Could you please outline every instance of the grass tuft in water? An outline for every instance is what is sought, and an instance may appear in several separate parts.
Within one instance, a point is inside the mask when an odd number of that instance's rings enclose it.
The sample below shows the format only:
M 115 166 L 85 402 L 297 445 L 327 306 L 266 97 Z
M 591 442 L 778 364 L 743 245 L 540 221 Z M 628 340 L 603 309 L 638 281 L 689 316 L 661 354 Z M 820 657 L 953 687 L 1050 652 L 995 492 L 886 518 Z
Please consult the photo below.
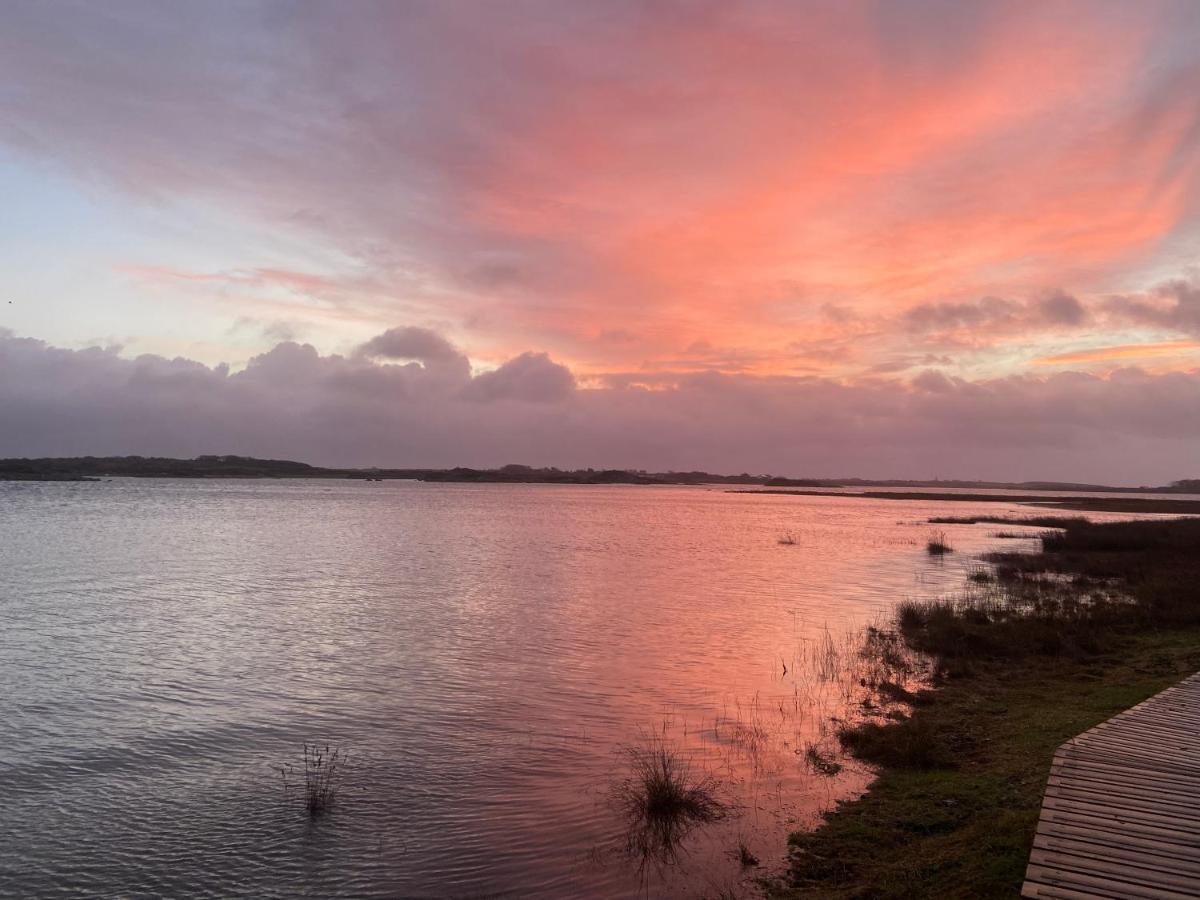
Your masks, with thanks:
M 643 746 L 628 748 L 629 775 L 615 787 L 616 802 L 626 815 L 628 851 L 645 859 L 674 860 L 681 842 L 696 826 L 721 820 L 730 812 L 729 806 L 718 797 L 719 783 L 712 775 L 694 773 L 688 761 L 662 739 L 656 739 Z
M 929 538 L 926 545 L 927 553 L 931 556 L 941 556 L 954 551 L 953 548 L 949 543 L 945 530 L 940 530 L 932 533 Z
M 286 795 L 292 796 L 294 785 L 298 790 L 302 779 L 303 786 L 301 797 L 304 807 L 311 817 L 321 816 L 332 807 L 336 798 L 347 759 L 347 755 L 341 748 L 304 743 L 303 748 L 303 767 L 302 771 L 292 764 L 280 768 Z

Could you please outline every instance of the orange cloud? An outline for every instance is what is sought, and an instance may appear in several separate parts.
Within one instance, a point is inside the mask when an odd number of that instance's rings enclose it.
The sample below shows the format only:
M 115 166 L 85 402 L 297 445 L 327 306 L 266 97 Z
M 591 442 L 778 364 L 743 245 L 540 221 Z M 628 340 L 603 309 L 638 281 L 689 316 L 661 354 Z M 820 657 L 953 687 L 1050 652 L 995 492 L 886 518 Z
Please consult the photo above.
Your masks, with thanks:
M 810 371 L 850 378 L 961 348 L 989 376 L 1028 365 L 1029 346 L 1059 350 L 1071 323 L 1026 317 L 998 328 L 986 317 L 934 335 L 906 328 L 911 310 L 1000 299 L 1023 307 L 1060 289 L 1092 310 L 1105 295 L 1136 295 L 1181 269 L 1181 246 L 1200 224 L 1200 110 L 1196 103 L 1200 6 L 1191 2 L 769 3 L 597 5 L 532 1 L 517 16 L 499 4 L 431 4 L 418 15 L 387 3 L 349 18 L 318 5 L 297 14 L 288 29 L 251 31 L 264 47 L 262 66 L 233 65 L 206 42 L 162 42 L 178 25 L 151 12 L 135 17 L 29 15 L 0 58 L 0 76 L 19 79 L 22 89 L 0 96 L 0 113 L 36 160 L 108 178 L 138 197 L 183 197 L 256 223 L 289 232 L 278 253 L 248 243 L 244 258 L 212 265 L 223 272 L 185 276 L 147 269 L 156 290 L 210 290 L 215 302 L 264 306 L 266 315 L 304 318 L 336 330 L 343 344 L 369 324 L 436 324 L 479 359 L 502 361 L 524 351 L 550 351 L 582 376 L 705 369 L 766 375 Z M 1128 303 L 1124 320 L 1096 318 L 1100 342 L 1127 344 L 1137 315 L 1161 337 L 1184 336 L 1191 316 Z M 354 275 L 310 270 L 318 259 L 353 260 Z M 132 84 L 126 59 L 148 59 Z
M 798 29 L 784 17 L 772 27 L 769 14 L 679 22 L 635 37 L 630 55 L 660 61 L 649 70 L 587 76 L 590 48 L 571 47 L 538 62 L 563 88 L 529 127 L 494 156 L 468 207 L 478 222 L 504 232 L 556 243 L 564 240 L 590 266 L 553 306 L 523 308 L 528 324 L 561 335 L 590 332 L 609 317 L 633 318 L 639 332 L 658 336 L 654 352 L 665 359 L 697 341 L 756 348 L 813 336 L 815 302 L 847 302 L 861 312 L 892 315 L 926 300 L 1031 292 L 1065 284 L 1092 289 L 1143 261 L 1193 214 L 1200 177 L 1200 153 L 1182 153 L 1196 133 L 1196 107 L 1182 80 L 1146 100 L 1135 91 L 1154 46 L 1157 20 L 1051 15 L 1035 7 L 1014 6 L 980 17 L 969 53 L 952 54 L 948 65 L 891 54 L 864 15 L 830 12 Z
M 1190 355 L 1200 350 L 1200 342 L 1189 339 L 1163 342 L 1102 347 L 1064 353 L 1033 359 L 1032 363 L 1036 365 L 1068 365 L 1110 361 L 1122 361 L 1134 359 Z

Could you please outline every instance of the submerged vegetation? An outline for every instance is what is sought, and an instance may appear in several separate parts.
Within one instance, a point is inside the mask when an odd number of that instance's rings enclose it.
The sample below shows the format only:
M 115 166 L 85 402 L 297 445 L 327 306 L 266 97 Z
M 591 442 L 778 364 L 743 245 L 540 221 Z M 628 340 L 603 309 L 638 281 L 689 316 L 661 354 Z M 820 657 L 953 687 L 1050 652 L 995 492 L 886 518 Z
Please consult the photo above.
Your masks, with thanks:
M 332 807 L 337 796 L 347 757 L 341 748 L 304 743 L 303 748 L 303 770 L 298 770 L 292 763 L 280 768 L 286 797 L 294 796 L 294 790 L 301 790 L 300 798 L 306 811 L 313 817 L 321 816 Z
M 1200 518 L 1096 524 L 1079 519 L 1002 521 L 1059 530 L 1042 534 L 1040 554 L 993 554 L 996 579 L 972 583 L 960 597 L 899 606 L 895 628 L 905 647 L 929 657 L 937 688 L 910 696 L 911 714 L 840 724 L 836 738 L 852 754 L 881 767 L 878 779 L 863 798 L 841 805 L 818 831 L 793 835 L 792 877 L 773 889 L 780 895 L 836 897 L 1012 897 L 1019 892 L 1052 756 L 1058 745 L 1200 668 Z
M 804 754 L 805 761 L 809 769 L 821 775 L 828 776 L 836 775 L 842 770 L 843 766 L 824 751 L 817 744 L 809 743 L 806 748 Z

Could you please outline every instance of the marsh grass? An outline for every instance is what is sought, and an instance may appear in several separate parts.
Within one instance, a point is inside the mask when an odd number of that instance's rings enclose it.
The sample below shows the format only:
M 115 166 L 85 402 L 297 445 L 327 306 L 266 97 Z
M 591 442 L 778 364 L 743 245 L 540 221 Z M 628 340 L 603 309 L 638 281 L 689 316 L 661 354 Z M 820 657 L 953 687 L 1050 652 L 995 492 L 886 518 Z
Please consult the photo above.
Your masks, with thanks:
M 1084 524 L 1089 524 L 1089 520 L 1081 516 L 1068 517 L 1056 516 L 1038 516 L 1022 518 L 983 515 L 958 517 L 952 516 L 932 517 L 927 520 L 930 524 L 954 524 L 971 525 L 984 523 L 1021 526 L 1047 528 L 1068 528 Z
M 1200 519 L 1152 520 L 1098 524 L 1079 519 L 1006 520 L 987 517 L 978 520 L 1058 528 L 1040 535 L 1041 553 L 990 555 L 997 577 L 991 582 L 969 581 L 961 594 L 933 601 L 901 603 L 894 624 L 907 649 L 932 661 L 940 689 L 915 693 L 906 716 L 895 709 L 867 721 L 839 723 L 835 736 L 848 753 L 882 767 L 878 779 L 866 797 L 840 807 L 817 832 L 793 835 L 793 884 L 797 897 L 910 897 L 917 883 L 925 896 L 963 896 L 1008 897 L 1019 893 L 1051 757 L 1061 743 L 1200 667 Z M 880 683 L 875 693 L 902 696 Z
M 969 581 L 979 584 L 989 584 L 995 580 L 995 576 L 993 572 L 989 567 L 982 566 L 972 568 L 967 577 Z
M 846 724 L 839 728 L 837 737 L 843 748 L 858 758 L 872 763 L 907 769 L 931 769 L 951 766 L 953 757 L 933 729 L 924 718 L 904 718 L 887 724 L 868 720 L 854 725 Z
M 348 755 L 341 748 L 304 743 L 303 748 L 303 770 L 290 763 L 280 769 L 286 796 L 292 796 L 295 789 L 300 790 L 304 807 L 311 817 L 321 816 L 332 807 L 337 796 Z
M 896 621 L 909 646 L 936 658 L 942 671 L 960 669 L 963 662 L 1044 655 L 1083 658 L 1099 654 L 1121 637 L 1144 629 L 1200 624 L 1200 605 L 1195 594 L 1200 580 L 1200 520 L 1157 520 L 1097 524 L 1077 519 L 1055 519 L 1060 529 L 1040 534 L 1041 553 L 995 553 L 985 557 L 994 567 L 993 581 L 974 580 L 976 584 L 958 596 L 931 601 L 900 603 Z
M 653 738 L 643 745 L 625 749 L 630 774 L 615 786 L 615 801 L 627 820 L 627 851 L 641 858 L 643 865 L 650 860 L 668 863 L 675 861 L 682 842 L 697 826 L 718 821 L 731 813 L 731 806 L 719 797 L 720 782 L 712 775 L 693 771 L 689 761 L 663 739 Z
M 927 541 L 926 546 L 927 553 L 931 556 L 941 556 L 953 552 L 953 548 L 949 543 L 945 530 L 939 530 L 931 533 Z

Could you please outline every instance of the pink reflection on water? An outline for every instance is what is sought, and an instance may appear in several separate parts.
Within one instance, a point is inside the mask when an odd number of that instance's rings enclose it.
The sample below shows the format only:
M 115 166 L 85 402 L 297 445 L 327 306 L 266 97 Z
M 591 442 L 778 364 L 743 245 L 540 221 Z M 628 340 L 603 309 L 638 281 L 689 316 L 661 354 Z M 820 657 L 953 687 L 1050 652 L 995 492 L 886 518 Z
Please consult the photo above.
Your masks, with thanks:
M 854 637 L 907 598 L 929 598 L 960 589 L 981 551 L 1027 543 L 993 538 L 994 526 L 943 526 L 957 552 L 936 560 L 925 554 L 929 515 L 1032 515 L 1046 511 L 996 504 L 731 494 L 720 489 L 330 482 L 115 481 L 100 484 L 0 484 L 0 562 L 8 592 L 0 638 L 0 673 L 13 713 L 0 761 L 11 789 L 6 831 L 14 893 L 213 893 L 353 895 L 692 896 L 746 888 L 749 875 L 782 868 L 788 831 L 814 826 L 822 811 L 866 786 L 870 772 L 838 755 L 830 723 L 864 712 Z M 613 785 L 628 775 L 628 749 L 649 737 L 665 742 L 697 771 L 714 777 L 733 814 L 690 830 L 674 858 L 645 865 L 627 853 L 627 821 L 612 801 Z M 315 827 L 280 806 L 276 772 L 307 740 L 347 747 L 357 762 L 336 808 Z M 733 855 L 743 843 L 764 865 L 748 874 Z M 822 775 L 808 747 L 843 769 Z

